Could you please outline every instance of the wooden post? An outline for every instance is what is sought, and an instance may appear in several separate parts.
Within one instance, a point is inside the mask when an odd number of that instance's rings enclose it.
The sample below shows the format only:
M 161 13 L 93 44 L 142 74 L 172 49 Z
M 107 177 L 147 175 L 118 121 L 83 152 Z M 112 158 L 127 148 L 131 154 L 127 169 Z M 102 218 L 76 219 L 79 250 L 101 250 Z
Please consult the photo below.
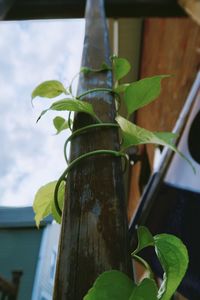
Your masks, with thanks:
M 126 208 L 124 196 L 123 179 L 121 164 L 121 159 L 107 155 L 105 156 L 97 156 L 89 158 L 82 162 L 70 172 L 67 182 L 67 187 L 60 242 L 53 299 L 56 300 L 81 300 L 101 272 L 112 269 L 118 269 L 132 276 L 130 253 L 128 244 Z M 86 26 L 84 46 L 82 58 L 82 66 L 86 66 L 92 68 L 99 68 L 103 62 L 109 63 L 109 56 L 110 56 L 107 25 L 104 13 L 104 4 L 103 0 L 88 0 L 86 8 Z M 101 149 L 106 149 L 119 150 L 119 143 L 118 132 L 115 127 L 114 129 L 97 129 L 75 138 L 72 142 L 70 159 L 72 160 L 84 153 L 94 150 Z M 105 92 L 96 92 L 89 95 L 83 99 L 92 103 L 97 114 L 102 121 L 110 122 L 114 122 L 115 116 L 115 103 L 112 95 Z M 94 73 L 87 75 L 80 75 L 78 93 L 79 94 L 91 88 L 101 87 L 112 88 L 112 73 L 107 71 L 106 72 Z M 76 129 L 92 123 L 92 119 L 87 115 L 78 113 L 75 118 L 74 129 Z

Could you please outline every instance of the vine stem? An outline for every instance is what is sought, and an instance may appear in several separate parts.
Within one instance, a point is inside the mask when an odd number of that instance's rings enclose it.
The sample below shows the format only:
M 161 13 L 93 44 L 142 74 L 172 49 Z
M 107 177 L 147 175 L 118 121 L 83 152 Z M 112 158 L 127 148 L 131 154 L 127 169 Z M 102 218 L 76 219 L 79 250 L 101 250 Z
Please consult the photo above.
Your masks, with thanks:
M 79 99 L 87 95 L 88 94 L 96 92 L 108 92 L 113 93 L 118 95 L 118 93 L 117 93 L 111 88 L 93 88 L 95 89 L 90 89 L 88 90 L 76 97 L 76 99 Z
M 67 163 L 68 163 L 67 153 L 66 152 L 68 151 L 66 151 L 68 143 L 76 136 L 84 133 L 87 133 L 87 130 L 92 130 L 96 128 L 111 127 L 115 128 L 119 128 L 119 125 L 116 123 L 100 123 L 96 124 L 91 124 L 76 130 L 76 131 L 73 132 L 66 141 L 64 145 L 64 156 Z
M 93 151 L 83 154 L 71 162 L 63 173 L 58 180 L 54 191 L 54 201 L 56 210 L 59 215 L 62 216 L 62 212 L 59 206 L 58 197 L 58 195 L 59 187 L 62 181 L 66 181 L 66 177 L 69 171 L 80 162 L 85 159 L 92 156 L 99 155 L 112 155 L 116 157 L 123 157 L 125 161 L 125 162 L 129 159 L 127 155 L 124 152 L 111 150 L 106 150 L 102 149 L 104 150 L 97 150 Z

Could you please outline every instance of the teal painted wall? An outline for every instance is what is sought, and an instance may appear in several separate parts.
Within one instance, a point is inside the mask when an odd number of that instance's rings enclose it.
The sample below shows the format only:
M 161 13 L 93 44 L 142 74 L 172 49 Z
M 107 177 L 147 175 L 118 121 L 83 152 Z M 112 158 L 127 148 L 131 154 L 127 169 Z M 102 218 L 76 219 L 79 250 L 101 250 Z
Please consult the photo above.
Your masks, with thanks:
M 34 283 L 34 278 L 37 265 L 40 246 L 41 239 L 43 230 L 39 230 L 32 228 L 22 228 L 18 229 L 0 229 L 0 273 L 5 279 L 11 280 L 11 270 L 22 270 L 23 272 L 21 279 L 19 294 L 18 300 L 30 300 L 31 298 L 33 285 Z

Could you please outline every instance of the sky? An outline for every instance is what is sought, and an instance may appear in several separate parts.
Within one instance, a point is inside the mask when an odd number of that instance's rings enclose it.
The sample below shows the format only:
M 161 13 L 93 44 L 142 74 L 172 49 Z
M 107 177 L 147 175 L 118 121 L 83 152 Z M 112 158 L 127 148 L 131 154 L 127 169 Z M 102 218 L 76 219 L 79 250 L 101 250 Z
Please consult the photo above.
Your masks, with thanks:
M 84 20 L 56 20 L 52 21 L 38 21 L 0 22 L 0 115 L 0 205 L 9 206 L 23 206 L 32 205 L 35 194 L 39 187 L 50 181 L 57 180 L 66 167 L 63 155 L 63 146 L 69 132 L 65 131 L 59 135 L 55 135 L 55 130 L 52 121 L 56 115 L 66 116 L 63 114 L 48 112 L 36 125 L 36 120 L 41 111 L 50 106 L 52 100 L 44 98 L 36 98 L 34 102 L 34 108 L 31 104 L 31 94 L 34 88 L 43 81 L 50 80 L 59 80 L 66 86 L 68 86 L 74 74 L 78 72 L 80 65 L 84 34 Z

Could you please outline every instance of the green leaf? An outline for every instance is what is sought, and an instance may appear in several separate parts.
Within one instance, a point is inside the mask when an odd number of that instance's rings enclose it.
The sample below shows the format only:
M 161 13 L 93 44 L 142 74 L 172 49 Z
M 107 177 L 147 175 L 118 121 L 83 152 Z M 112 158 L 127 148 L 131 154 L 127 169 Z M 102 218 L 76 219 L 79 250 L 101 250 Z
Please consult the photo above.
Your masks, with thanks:
M 110 270 L 112 271 L 107 271 L 101 274 L 96 280 L 93 286 L 88 292 L 84 299 L 85 300 L 128 300 L 134 289 L 135 285 L 133 281 L 126 275 L 119 271 L 115 270 Z
M 118 85 L 114 88 L 114 92 L 119 93 L 124 93 L 128 87 L 129 87 L 130 83 L 127 83 Z
M 129 85 L 129 86 L 126 90 L 124 99 L 127 109 L 129 115 L 138 109 L 148 104 L 154 100 L 159 96 L 161 89 L 161 80 L 164 78 L 169 77 L 169 75 L 159 75 L 157 76 L 151 77 L 140 80 L 133 83 Z
M 68 127 L 68 121 L 63 118 L 59 116 L 58 116 L 53 119 L 53 123 L 57 131 L 56 134 L 58 134 L 62 131 L 66 129 L 68 129 L 69 125 Z
M 67 92 L 62 83 L 56 80 L 50 80 L 42 83 L 35 88 L 32 93 L 32 99 L 33 99 L 38 96 L 43 97 L 49 98 L 53 98 L 57 96 L 58 96 L 63 93 L 67 94 Z
M 138 244 L 136 250 L 134 251 L 133 252 L 131 255 L 135 255 L 136 254 L 140 251 L 146 247 L 150 246 L 154 246 L 154 239 L 152 235 L 148 229 L 144 226 L 140 226 L 137 228 Z
M 185 274 L 188 264 L 189 259 L 188 258 L 188 253 L 186 248 L 182 241 L 178 238 L 173 235 L 167 234 L 159 234 L 154 237 L 155 245 L 155 249 L 160 262 L 164 270 L 163 281 L 160 288 L 158 292 L 158 299 L 163 300 L 169 300 L 172 296 L 176 290 Z
M 154 280 L 146 278 L 133 290 L 133 291 L 129 299 L 130 300 L 157 300 L 157 287 L 154 281 Z M 123 297 L 120 299 L 124 299 Z
M 174 146 L 173 141 L 177 136 L 177 135 L 172 133 L 166 132 L 152 132 L 138 126 L 132 123 L 126 119 L 120 116 L 116 116 L 116 120 L 120 127 L 122 131 L 123 144 L 122 145 L 123 149 L 129 148 L 130 147 L 134 145 L 145 144 L 151 143 L 153 144 L 157 144 L 165 146 L 167 146 L 173 150 L 173 151 L 177 151 L 176 147 Z
M 42 116 L 48 111 L 50 110 L 57 111 L 70 111 L 79 112 L 83 112 L 87 113 L 96 118 L 98 118 L 97 117 L 93 109 L 93 107 L 90 103 L 83 101 L 72 99 L 63 99 L 53 103 L 49 108 L 43 111 L 42 112 L 39 117 L 37 121 L 39 121 Z
M 65 189 L 65 185 L 63 181 L 62 181 L 59 187 L 58 194 L 58 203 L 61 210 L 63 209 L 64 201 Z M 54 219 L 57 223 L 61 224 L 61 217 L 58 213 L 56 209 L 54 199 L 54 194 L 51 201 L 51 213 Z
M 41 187 L 36 193 L 33 205 L 33 209 L 35 213 L 35 219 L 37 227 L 39 227 L 40 221 L 51 213 L 51 206 L 52 200 L 54 196 L 54 192 L 57 181 L 53 181 Z
M 117 81 L 124 77 L 129 72 L 131 67 L 130 64 L 127 59 L 123 58 L 121 58 L 114 56 L 113 58 L 112 56 L 113 67 L 114 77 L 115 75 L 115 80 Z

